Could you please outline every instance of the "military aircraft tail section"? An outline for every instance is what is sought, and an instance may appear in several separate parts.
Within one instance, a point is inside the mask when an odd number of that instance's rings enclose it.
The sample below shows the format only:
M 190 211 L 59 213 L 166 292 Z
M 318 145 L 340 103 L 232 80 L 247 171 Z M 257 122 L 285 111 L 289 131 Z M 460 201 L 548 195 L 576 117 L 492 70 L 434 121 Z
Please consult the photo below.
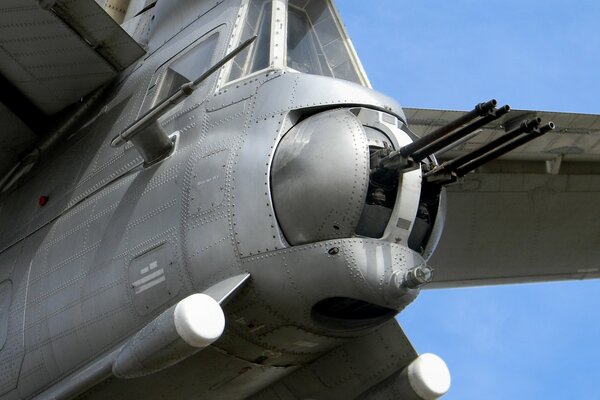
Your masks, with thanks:
M 557 130 L 549 133 L 535 113 L 518 112 L 514 119 L 494 101 L 479 104 L 472 113 L 454 113 L 435 119 L 436 112 L 409 110 L 408 117 L 395 100 L 372 90 L 331 0 L 201 0 L 130 1 L 134 15 L 124 29 L 143 41 L 149 53 L 139 61 L 140 49 L 94 1 L 10 1 L 0 11 L 1 42 L 0 71 L 21 99 L 15 104 L 1 97 L 0 122 L 9 125 L 9 140 L 26 133 L 45 135 L 45 116 L 61 111 L 67 121 L 0 181 L 0 399 L 88 399 L 175 398 L 288 400 L 301 399 L 436 399 L 449 390 L 450 378 L 444 362 L 431 354 L 418 355 L 393 318 L 419 296 L 419 288 L 540 279 L 576 274 L 596 276 L 598 221 L 598 117 L 577 116 L 567 125 L 560 114 L 543 120 L 556 120 Z M 525 137 L 548 134 L 487 164 L 482 164 Z M 428 266 L 444 225 L 446 207 L 451 208 L 445 240 Z M 74 111 L 69 105 L 115 76 L 119 79 L 86 97 Z M 25 117 L 27 110 L 39 110 L 36 125 Z

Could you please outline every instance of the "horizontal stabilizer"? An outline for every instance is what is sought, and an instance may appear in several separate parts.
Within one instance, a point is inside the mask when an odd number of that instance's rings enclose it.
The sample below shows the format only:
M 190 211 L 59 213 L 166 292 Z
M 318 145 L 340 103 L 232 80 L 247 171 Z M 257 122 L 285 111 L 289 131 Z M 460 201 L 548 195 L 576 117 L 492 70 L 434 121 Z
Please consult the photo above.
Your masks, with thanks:
M 404 369 L 414 360 L 419 357 L 395 319 L 391 320 L 371 333 L 355 339 L 323 356 L 312 363 L 300 369 L 259 393 L 250 399 L 255 400 L 286 400 L 309 399 L 352 399 L 356 398 L 367 389 L 375 386 L 395 373 Z
M 66 1 L 7 0 L 3 2 L 0 12 L 0 74 L 15 87 L 40 110 L 46 114 L 51 115 L 71 104 L 98 87 L 126 68 L 144 54 L 144 50 L 93 0 Z M 2 102 L 6 103 L 11 100 L 3 97 Z
M 441 164 L 447 166 L 470 160 L 509 132 L 516 130 L 521 120 L 541 118 L 546 121 L 554 121 L 555 129 L 509 152 L 498 159 L 477 167 L 473 173 L 466 174 L 461 182 L 447 188 L 447 217 L 442 238 L 430 262 L 434 270 L 434 281 L 425 288 L 468 286 L 573 279 L 600 278 L 600 183 L 600 116 L 592 115 L 514 110 L 502 119 L 482 127 L 477 134 L 449 149 L 443 149 L 435 154 Z M 463 114 L 456 111 L 405 109 L 411 130 L 419 136 L 423 136 Z

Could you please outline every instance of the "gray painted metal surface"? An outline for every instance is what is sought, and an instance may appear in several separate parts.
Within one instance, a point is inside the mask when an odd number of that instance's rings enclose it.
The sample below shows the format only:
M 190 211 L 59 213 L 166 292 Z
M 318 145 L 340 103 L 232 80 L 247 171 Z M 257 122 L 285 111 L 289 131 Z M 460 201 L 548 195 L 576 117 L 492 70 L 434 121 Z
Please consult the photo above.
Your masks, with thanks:
M 115 77 L 144 54 L 144 50 L 92 0 L 45 2 L 29 0 L 25 1 L 4 1 L 0 13 L 0 76 L 17 89 L 25 100 L 21 101 L 7 87 L 3 87 L 3 95 L 0 101 L 0 176 L 4 177 L 17 162 L 22 160 L 35 145 L 39 145 L 39 137 L 46 135 L 64 118 L 69 119 L 71 112 L 54 118 L 45 118 L 44 114 L 54 114 L 68 106 L 78 102 L 83 97 Z
M 388 378 L 394 380 L 396 371 L 401 371 L 418 355 L 395 320 L 389 322 L 365 336 L 350 341 L 305 367 L 296 371 L 270 387 L 250 398 L 254 400 L 276 400 L 317 399 L 349 399 L 356 398 L 365 399 L 376 398 L 367 394 L 359 396 L 368 388 Z M 415 398 L 407 396 L 410 392 L 400 392 L 403 398 Z
M 16 86 L 40 109 L 48 114 L 53 114 L 72 103 L 115 76 L 143 55 L 143 51 L 93 0 L 77 1 L 40 2 L 33 0 L 4 2 L 0 18 L 0 41 L 3 51 L 0 61 L 0 72 Z
M 462 184 L 448 189 L 448 211 L 445 231 L 431 263 L 437 273 L 431 287 L 446 287 L 572 279 L 599 278 L 600 272 L 600 229 L 598 223 L 600 219 L 600 175 L 591 173 L 554 175 L 543 172 L 534 173 L 488 172 L 483 171 L 467 176 Z
M 67 136 L 41 154 L 34 166 L 0 198 L 0 305 L 10 304 L 0 315 L 0 375 L 0 399 L 86 398 L 90 399 L 171 398 L 242 399 L 262 391 L 257 398 L 354 398 L 374 386 L 383 392 L 417 355 L 395 322 L 389 320 L 417 297 L 419 290 L 406 287 L 407 273 L 425 265 L 443 228 L 444 195 L 430 206 L 437 214 L 430 239 L 412 250 L 407 243 L 424 205 L 421 168 L 412 168 L 387 181 L 387 201 L 367 177 L 376 152 L 387 146 L 397 149 L 414 139 L 399 104 L 365 86 L 329 77 L 299 73 L 286 67 L 280 57 L 265 69 L 225 84 L 227 67 L 207 79 L 195 92 L 158 119 L 161 129 L 176 139 L 173 154 L 153 166 L 146 166 L 133 144 L 112 148 L 109 142 L 153 105 L 171 63 L 203 39 L 218 35 L 210 64 L 224 57 L 237 43 L 248 4 L 246 0 L 198 1 L 158 2 L 152 18 L 135 18 L 128 28 L 148 42 L 148 56 L 115 80 Z M 222 304 L 227 324 L 222 336 L 212 345 L 194 354 L 180 344 L 161 342 L 155 347 L 174 351 L 148 354 L 147 375 L 123 380 L 112 375 L 118 353 L 132 340 L 139 344 L 148 332 L 173 332 L 160 316 L 185 297 L 204 291 Z M 366 204 L 388 208 L 378 236 L 357 235 L 355 229 Z M 328 136 L 318 136 L 318 129 L 297 137 L 308 142 L 303 148 L 287 142 L 291 134 L 324 118 Z M 314 225 L 331 215 L 350 215 L 346 224 L 324 234 Z M 284 175 L 278 168 L 290 165 L 279 158 L 294 157 L 297 149 L 309 151 L 303 165 Z M 285 31 L 277 29 L 270 51 L 276 53 Z M 278 0 L 273 18 L 283 17 L 287 2 Z M 356 183 L 354 195 L 347 185 L 337 186 L 329 180 Z M 315 160 L 323 163 L 323 177 L 313 164 Z M 294 193 L 283 187 L 296 178 Z M 300 239 L 290 232 L 303 231 Z
M 299 123 L 286 134 L 279 145 L 274 158 L 272 170 L 273 200 L 279 221 L 287 240 L 294 245 L 316 242 L 328 239 L 348 237 L 355 232 L 367 194 L 369 169 L 367 137 L 359 120 L 349 110 L 335 110 L 317 114 Z M 328 189 L 325 193 L 322 188 Z

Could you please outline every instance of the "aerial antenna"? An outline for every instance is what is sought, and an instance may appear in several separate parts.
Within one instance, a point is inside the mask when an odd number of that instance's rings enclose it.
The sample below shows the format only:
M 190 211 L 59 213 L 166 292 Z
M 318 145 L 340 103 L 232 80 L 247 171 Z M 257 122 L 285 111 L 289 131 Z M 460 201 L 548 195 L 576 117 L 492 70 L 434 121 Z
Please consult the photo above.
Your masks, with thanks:
M 193 81 L 183 84 L 179 90 L 169 97 L 160 102 L 139 118 L 128 127 L 112 139 L 111 143 L 111 147 L 118 147 L 130 141 L 132 142 L 138 151 L 143 156 L 145 166 L 149 166 L 158 162 L 170 155 L 174 147 L 174 143 L 160 125 L 157 118 L 159 118 L 190 95 L 198 88 L 201 83 L 256 40 L 257 36 L 254 36 L 245 41 Z

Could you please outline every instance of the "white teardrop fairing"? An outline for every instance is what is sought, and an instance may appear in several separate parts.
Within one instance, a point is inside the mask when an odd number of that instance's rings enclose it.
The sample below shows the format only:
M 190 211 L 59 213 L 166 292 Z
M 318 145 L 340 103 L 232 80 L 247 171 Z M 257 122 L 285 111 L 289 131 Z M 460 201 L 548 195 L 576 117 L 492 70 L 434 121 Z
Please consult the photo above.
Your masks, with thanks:
M 447 393 L 450 387 L 451 379 L 449 371 L 445 362 L 438 356 L 430 353 L 426 353 L 421 355 L 408 366 L 408 379 L 412 388 L 418 396 L 425 400 L 435 400 Z
M 191 346 L 198 348 L 203 348 L 208 346 L 220 337 L 225 327 L 225 319 L 223 311 L 218 302 L 211 297 L 205 294 L 194 294 L 180 301 L 175 308 L 174 313 L 174 321 L 177 332 L 182 339 Z

